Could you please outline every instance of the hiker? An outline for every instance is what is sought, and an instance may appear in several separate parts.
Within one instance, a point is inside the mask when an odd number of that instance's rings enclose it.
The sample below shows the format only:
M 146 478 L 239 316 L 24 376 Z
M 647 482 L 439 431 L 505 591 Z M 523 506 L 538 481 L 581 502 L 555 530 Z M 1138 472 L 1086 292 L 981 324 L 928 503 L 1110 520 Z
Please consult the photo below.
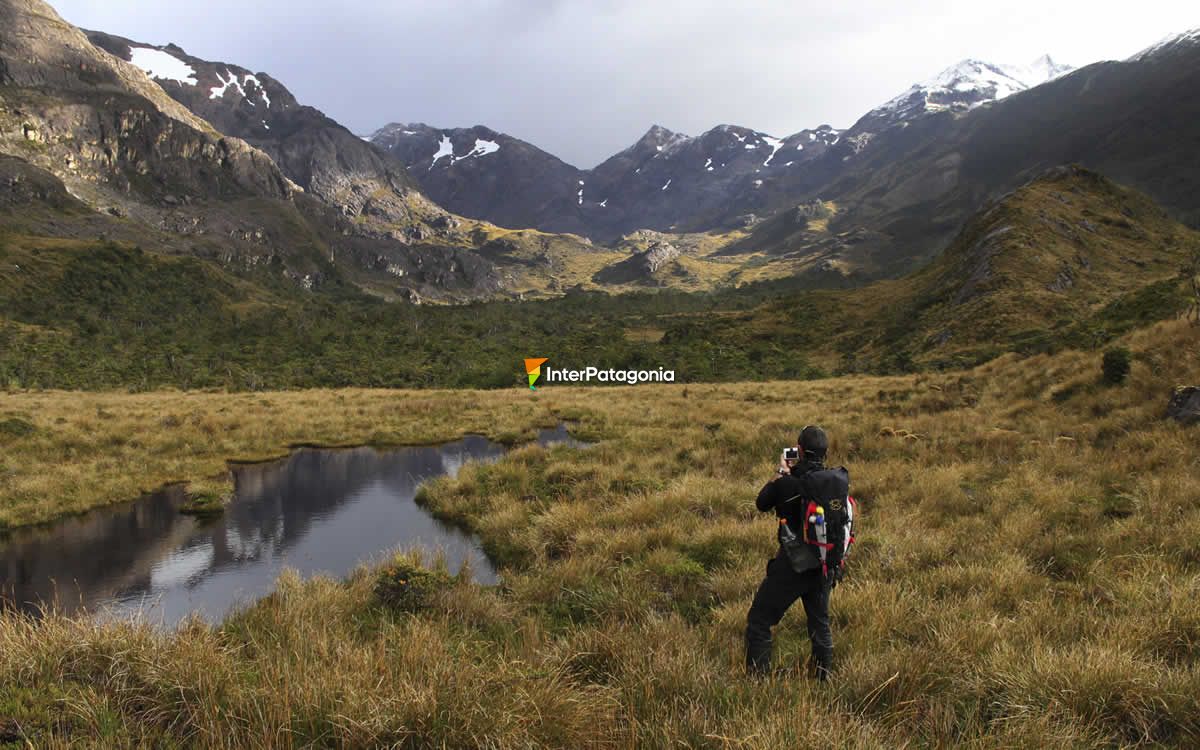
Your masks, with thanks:
M 747 616 L 746 641 L 746 668 L 752 675 L 764 675 L 769 672 L 772 648 L 771 629 L 777 624 L 798 597 L 803 604 L 811 646 L 810 674 L 821 680 L 827 679 L 831 670 L 832 640 L 829 617 L 829 594 L 842 577 L 846 555 L 853 540 L 854 502 L 849 496 L 849 476 L 845 466 L 829 470 L 824 466 L 829 440 L 822 428 L 806 425 L 799 435 L 797 447 L 784 450 L 776 475 L 760 491 L 755 504 L 760 512 L 775 511 L 779 521 L 779 551 L 768 563 L 765 577 L 759 587 Z

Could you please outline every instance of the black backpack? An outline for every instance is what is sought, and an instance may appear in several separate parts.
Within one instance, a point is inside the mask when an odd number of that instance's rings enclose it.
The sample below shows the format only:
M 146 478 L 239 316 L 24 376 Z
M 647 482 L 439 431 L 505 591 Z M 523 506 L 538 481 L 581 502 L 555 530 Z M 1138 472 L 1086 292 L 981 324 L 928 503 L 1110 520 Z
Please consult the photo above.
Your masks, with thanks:
M 783 552 L 793 570 L 799 574 L 819 567 L 827 578 L 832 568 L 834 576 L 840 578 L 854 538 L 857 504 L 849 494 L 849 472 L 843 467 L 832 469 L 819 469 L 798 477 L 798 493 L 783 503 L 777 510 L 780 517 L 779 541 Z M 794 529 L 788 522 L 788 518 L 799 521 Z

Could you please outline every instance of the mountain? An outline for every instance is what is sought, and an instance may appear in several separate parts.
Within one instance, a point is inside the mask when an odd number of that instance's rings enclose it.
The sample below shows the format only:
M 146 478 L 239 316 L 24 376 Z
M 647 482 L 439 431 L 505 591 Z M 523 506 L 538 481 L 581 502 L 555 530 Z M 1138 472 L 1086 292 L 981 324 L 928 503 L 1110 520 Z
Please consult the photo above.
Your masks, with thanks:
M 800 169 L 838 141 L 839 132 L 827 125 L 781 138 L 739 126 L 721 125 L 693 138 L 654 126 L 635 145 L 599 164 L 588 177 L 594 196 L 607 204 L 602 229 L 611 234 L 624 234 L 637 227 L 669 231 L 695 231 L 713 228 L 712 217 L 728 212 L 729 205 L 738 206 L 738 216 L 727 228 L 743 227 L 758 218 L 752 215 L 760 206 L 756 193 L 768 175 Z
M 0 0 L 4 28 L 19 32 L 0 37 L 4 81 L 0 88 L 0 157 L 9 192 L 0 204 L 0 229 L 31 247 L 46 239 L 113 242 L 156 252 L 200 257 L 269 287 L 281 281 L 314 292 L 346 293 L 356 287 L 387 300 L 451 302 L 560 295 L 572 288 L 619 290 L 625 287 L 598 274 L 626 257 L 573 235 L 502 227 L 448 213 L 414 187 L 402 163 L 296 99 L 276 78 L 231 64 L 201 60 L 172 45 L 157 47 L 93 31 L 88 38 L 36 0 Z M 721 283 L 734 267 L 724 262 L 686 279 L 686 288 L 703 291 Z M 499 156 L 483 145 L 474 157 L 455 154 L 458 166 Z
M 579 170 L 523 141 L 483 128 L 441 130 L 424 125 L 390 125 L 371 135 L 371 141 L 393 153 L 411 169 L 416 180 L 432 198 L 452 211 L 507 226 L 532 226 L 549 231 L 572 231 L 606 242 L 638 229 L 693 231 L 734 228 L 752 224 L 775 209 L 767 183 L 788 182 L 804 172 L 807 165 L 844 140 L 843 133 L 827 125 L 780 138 L 739 126 L 721 125 L 693 138 L 654 124 L 636 143 L 591 170 Z M 854 153 L 863 150 L 878 129 L 908 123 L 930 112 L 963 112 L 1062 75 L 1072 69 L 1045 56 L 1026 66 L 1015 66 L 965 60 L 864 115 L 842 148 Z
M 256 388 L 322 386 L 513 387 L 524 372 L 514 365 L 513 351 L 552 351 L 563 362 L 590 362 L 619 369 L 665 366 L 686 374 L 688 380 L 789 379 L 846 370 L 877 372 L 970 365 L 1008 351 L 1037 352 L 1072 346 L 1091 350 L 1132 328 L 1174 315 L 1189 301 L 1179 270 L 1200 247 L 1200 234 L 1177 223 L 1148 199 L 1083 169 L 1054 169 L 974 214 L 938 261 L 913 274 L 852 289 L 797 291 L 791 281 L 702 295 L 667 293 L 614 296 L 568 290 L 557 299 L 423 308 L 307 293 L 294 284 L 269 288 L 192 257 L 170 257 L 109 241 L 32 238 L 13 234 L 0 221 L 0 382 L 12 387 L 103 388 L 162 386 Z M 654 286 L 699 272 L 698 249 L 654 232 L 639 232 L 625 242 L 628 257 L 597 270 L 633 285 Z M 94 213 L 49 182 L 29 176 L 0 196 L 0 205 L 15 194 L 60 205 L 59 216 Z M 0 158 L 0 186 L 21 176 L 5 169 L 13 160 Z
M 1186 224 L 1200 226 L 1200 132 L 1193 126 L 1200 114 L 1200 44 L 1190 32 L 1126 60 L 1097 63 L 983 104 L 915 111 L 900 123 L 875 113 L 863 117 L 844 133 L 840 143 L 801 172 L 768 178 L 761 190 L 773 219 L 756 228 L 740 244 L 779 253 L 804 253 L 813 239 L 800 229 L 778 226 L 795 207 L 818 199 L 837 207 L 827 231 L 837 238 L 860 232 L 866 240 L 853 249 L 877 275 L 896 277 L 933 259 L 981 206 L 1050 168 L 1076 162 L 1148 194 Z
M 909 121 L 926 113 L 943 111 L 964 112 L 991 101 L 997 101 L 1015 93 L 1029 89 L 1072 71 L 1073 67 L 1054 62 L 1049 55 L 1044 55 L 1027 65 L 1004 65 L 973 59 L 964 60 L 944 70 L 932 79 L 916 84 L 903 93 L 867 113 L 863 119 L 876 129 Z
M 176 45 L 151 46 L 101 32 L 88 31 L 88 38 L 98 47 L 143 69 L 167 94 L 226 135 L 240 138 L 267 153 L 287 176 L 310 193 L 333 205 L 347 217 L 380 216 L 404 228 L 403 240 L 420 241 L 434 233 L 425 224 L 448 219 L 433 207 L 421 206 L 421 198 L 401 163 L 369 145 L 315 108 L 301 105 L 284 85 L 266 73 L 256 73 L 229 63 L 208 61 L 189 55 Z
M 1049 170 L 972 215 L 938 258 L 917 272 L 849 290 L 793 293 L 748 312 L 707 320 L 682 320 L 667 329 L 663 340 L 674 345 L 752 347 L 754 342 L 788 341 L 799 349 L 819 354 L 829 370 L 877 370 L 968 366 L 1007 351 L 1041 352 L 1067 346 L 1092 347 L 1131 328 L 1176 314 L 1188 305 L 1183 270 L 1200 252 L 1200 233 L 1179 223 L 1149 198 L 1082 167 L 1068 166 Z
M 41 0 L 0 0 L 0 102 L 0 156 L 10 157 L 5 170 L 31 186 L 60 181 L 64 193 L 78 201 L 68 210 L 56 204 L 29 201 L 0 215 L 5 230 L 25 236 L 105 239 L 213 260 L 243 275 L 287 280 L 311 291 L 352 285 L 387 299 L 455 301 L 523 294 L 521 290 L 550 288 L 549 269 L 526 260 L 504 266 L 507 256 L 494 261 L 475 251 L 503 234 L 507 243 L 527 255 L 548 247 L 588 252 L 591 244 L 577 237 L 502 232 L 492 225 L 454 216 L 425 197 L 410 180 L 401 162 L 359 138 L 314 108 L 303 106 L 277 79 L 230 64 L 201 60 L 172 45 L 157 47 L 98 32 L 85 33 L 64 22 Z
M 34 190 L 15 190 L 5 209 L 7 229 L 71 237 L 104 234 L 170 251 L 205 255 L 243 269 L 276 268 L 277 274 L 310 286 L 319 286 L 335 275 L 323 249 L 310 231 L 296 227 L 296 204 L 305 202 L 303 190 L 286 177 L 265 153 L 236 138 L 228 138 L 169 97 L 139 69 L 94 48 L 80 31 L 63 21 L 41 0 L 2 0 L 0 8 L 0 150 L 10 186 L 37 185 Z M 52 202 L 41 202 L 38 196 L 52 196 Z
M 392 124 L 370 136 L 370 141 L 400 158 L 429 197 L 455 212 L 507 226 L 530 226 L 547 231 L 580 233 L 601 241 L 610 241 L 643 227 L 662 231 L 704 229 L 711 215 L 723 212 L 731 202 L 751 213 L 758 204 L 755 194 L 763 174 L 793 169 L 818 156 L 838 140 L 838 131 L 826 125 L 782 138 L 738 126 L 722 125 L 694 138 L 654 125 L 635 143 L 591 170 L 580 170 L 519 139 L 479 126 L 468 129 L 436 129 L 423 124 L 409 125 Z M 757 218 L 745 215 L 743 224 Z
M 422 124 L 404 124 L 392 123 L 369 136 L 370 142 L 390 154 L 409 169 L 424 192 L 440 205 L 457 214 L 486 220 L 504 227 L 532 227 L 557 231 L 578 232 L 585 229 L 576 187 L 586 173 L 519 139 L 479 126 L 472 128 L 441 130 Z

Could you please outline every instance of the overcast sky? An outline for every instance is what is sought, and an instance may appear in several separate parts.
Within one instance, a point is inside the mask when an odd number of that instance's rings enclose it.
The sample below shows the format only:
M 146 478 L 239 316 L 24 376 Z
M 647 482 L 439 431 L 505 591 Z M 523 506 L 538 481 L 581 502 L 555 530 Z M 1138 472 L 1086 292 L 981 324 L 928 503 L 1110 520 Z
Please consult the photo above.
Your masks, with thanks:
M 976 3 L 968 0 L 717 2 L 706 0 L 261 0 L 209 0 L 183 3 L 158 0 L 49 0 L 68 22 L 154 44 L 175 43 L 199 58 L 229 62 L 275 76 L 303 102 L 319 108 L 359 134 L 392 122 L 424 122 L 441 128 L 483 124 L 531 142 L 580 167 L 590 167 L 636 140 L 652 123 L 692 135 L 726 122 L 781 136 L 824 123 L 846 128 L 867 110 L 965 57 L 1024 64 L 1044 53 L 1072 65 L 1127 57 L 1166 35 L 1200 26 L 1196 3 L 1155 0 L 1116 3 L 1091 0 L 1015 0 Z

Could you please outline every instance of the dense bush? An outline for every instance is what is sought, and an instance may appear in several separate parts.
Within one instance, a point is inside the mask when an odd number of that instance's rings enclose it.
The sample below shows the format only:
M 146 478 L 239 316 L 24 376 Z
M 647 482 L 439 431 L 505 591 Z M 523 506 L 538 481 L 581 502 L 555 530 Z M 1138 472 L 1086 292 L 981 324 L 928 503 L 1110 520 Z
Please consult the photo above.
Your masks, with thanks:
M 1102 362 L 1103 377 L 1106 383 L 1115 385 L 1123 383 L 1130 374 L 1132 358 L 1131 352 L 1125 347 L 1115 347 L 1107 350 L 1104 354 Z

